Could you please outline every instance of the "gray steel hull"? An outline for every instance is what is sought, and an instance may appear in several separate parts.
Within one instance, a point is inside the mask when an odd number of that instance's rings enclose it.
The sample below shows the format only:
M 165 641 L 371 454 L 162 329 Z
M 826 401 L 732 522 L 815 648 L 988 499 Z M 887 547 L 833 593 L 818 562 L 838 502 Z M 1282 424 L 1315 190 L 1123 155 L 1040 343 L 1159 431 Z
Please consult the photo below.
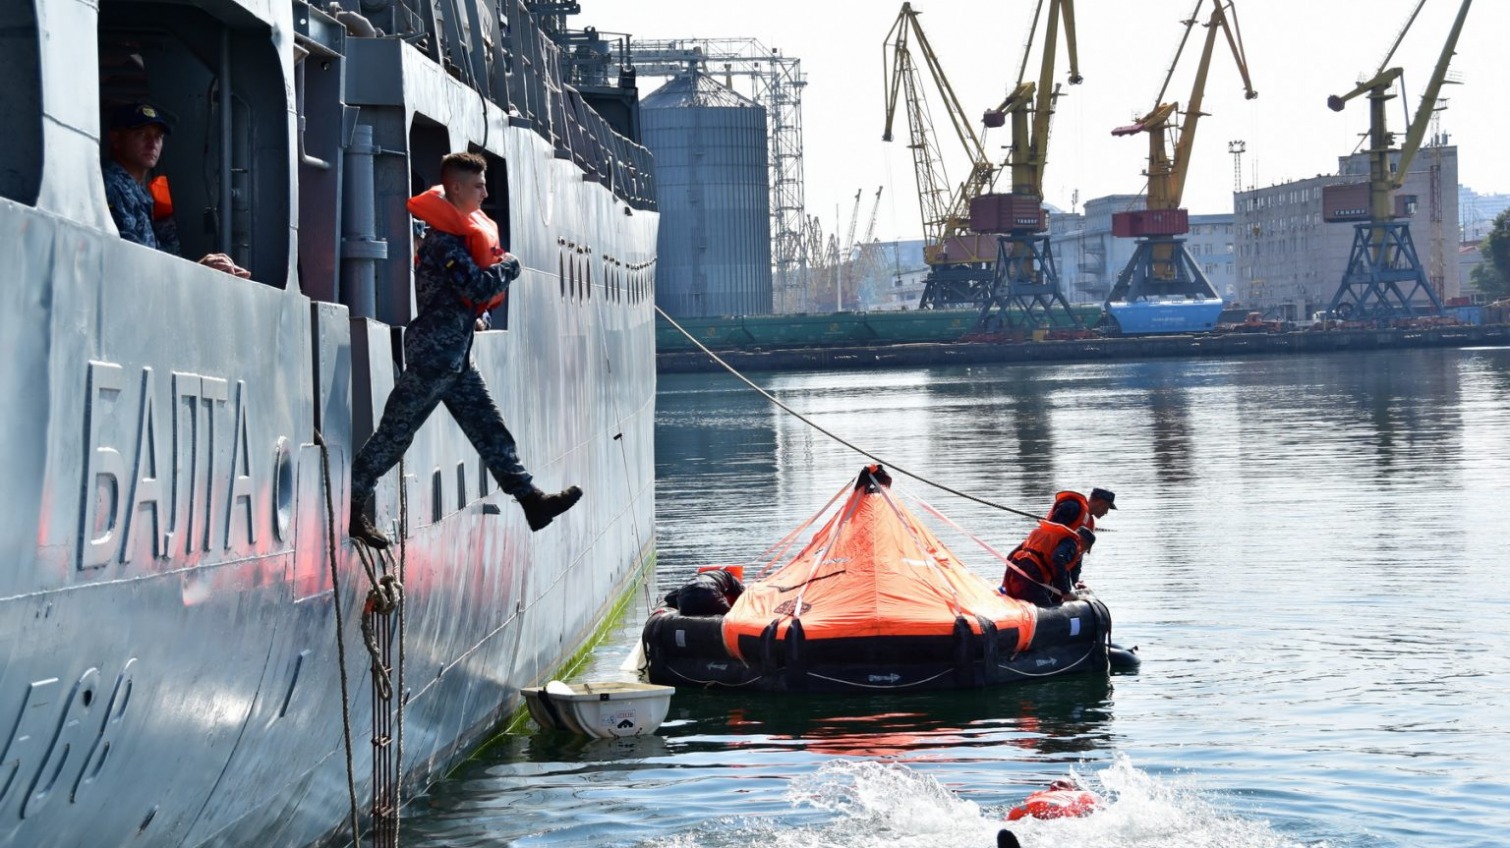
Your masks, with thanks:
M 46 191 L 36 208 L 0 198 L 0 264 L 11 277 L 0 296 L 0 395 L 7 405 L 0 435 L 0 467 L 6 474 L 0 527 L 0 846 L 149 845 L 305 845 L 330 838 L 347 823 L 348 799 L 335 609 L 342 607 L 358 795 L 364 807 L 371 788 L 372 673 L 356 627 L 368 582 L 344 532 L 349 462 L 394 382 L 392 329 L 301 293 L 293 273 L 284 287 L 236 279 L 118 239 L 89 214 L 48 210 Z M 651 300 L 563 296 L 556 269 L 567 244 L 636 262 L 654 259 L 656 214 L 625 215 L 610 191 L 555 154 L 540 136 L 478 109 L 475 92 L 434 73 L 413 81 L 411 109 L 451 118 L 462 140 L 489 121 L 488 148 L 509 162 L 515 216 L 511 248 L 527 267 L 512 289 L 509 331 L 479 334 L 472 353 L 519 442 L 521 458 L 543 488 L 582 484 L 584 501 L 539 534 L 530 532 L 519 509 L 490 484 L 475 451 L 442 407 L 420 431 L 402 466 L 381 481 L 379 521 L 392 528 L 407 507 L 404 781 L 411 792 L 455 763 L 592 632 L 652 553 L 654 338 Z M 328 510 L 318 429 L 327 444 L 332 510 Z M 331 586 L 331 541 L 340 589 Z

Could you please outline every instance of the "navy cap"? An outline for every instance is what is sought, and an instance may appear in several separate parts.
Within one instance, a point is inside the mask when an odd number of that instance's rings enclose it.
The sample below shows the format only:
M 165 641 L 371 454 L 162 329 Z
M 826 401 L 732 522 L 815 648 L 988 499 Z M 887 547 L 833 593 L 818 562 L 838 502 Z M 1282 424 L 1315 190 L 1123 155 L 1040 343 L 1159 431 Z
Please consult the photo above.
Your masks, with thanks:
M 164 115 L 155 107 L 146 103 L 135 103 L 119 106 L 112 111 L 109 124 L 111 129 L 130 130 L 153 124 L 162 127 L 165 135 L 171 133 L 171 127 Z
M 1090 498 L 1095 499 L 1099 498 L 1107 503 L 1109 508 L 1115 510 L 1117 508 L 1114 502 L 1115 495 L 1112 491 L 1101 488 L 1093 488 L 1090 494 Z

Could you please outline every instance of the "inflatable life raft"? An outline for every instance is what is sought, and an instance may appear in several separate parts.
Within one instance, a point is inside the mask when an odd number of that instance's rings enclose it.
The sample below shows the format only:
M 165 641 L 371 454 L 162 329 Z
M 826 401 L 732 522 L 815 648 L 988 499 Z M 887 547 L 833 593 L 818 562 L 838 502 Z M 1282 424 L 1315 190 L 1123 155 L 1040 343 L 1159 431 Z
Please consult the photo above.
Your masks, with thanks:
M 783 692 L 861 692 L 970 688 L 1035 681 L 1076 673 L 1108 673 L 1111 613 L 1100 601 L 1088 596 L 1046 609 L 1003 596 L 995 585 L 968 570 L 892 492 L 881 467 L 870 465 L 834 511 L 796 556 L 748 585 L 724 615 L 689 615 L 669 607 L 652 613 L 641 635 L 650 682 L 664 685 Z M 825 517 L 822 510 L 788 539 Z

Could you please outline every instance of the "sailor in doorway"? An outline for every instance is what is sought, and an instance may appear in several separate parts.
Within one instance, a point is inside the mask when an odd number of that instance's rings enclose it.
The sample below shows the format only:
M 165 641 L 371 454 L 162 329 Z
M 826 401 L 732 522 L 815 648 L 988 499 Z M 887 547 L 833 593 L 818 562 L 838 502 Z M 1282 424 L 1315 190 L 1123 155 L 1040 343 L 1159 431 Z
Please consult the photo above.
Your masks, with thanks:
M 170 126 L 160 111 L 146 102 L 118 106 L 110 114 L 109 159 L 103 164 L 102 172 L 108 208 L 122 238 L 175 255 L 182 255 L 167 179 L 162 174 L 149 179 L 152 170 L 157 167 Z M 198 260 L 199 264 L 242 278 L 250 278 L 250 272 L 239 266 L 225 253 L 210 253 Z
M 496 224 L 480 209 L 487 196 L 485 159 L 470 153 L 451 153 L 442 159 L 442 184 L 409 199 L 409 211 L 429 225 L 416 256 L 415 288 L 418 310 L 403 336 L 406 365 L 388 398 L 378 427 L 353 460 L 350 535 L 376 548 L 385 548 L 390 542 L 368 514 L 377 480 L 399 461 L 418 429 L 440 402 L 447 406 L 503 491 L 520 502 L 531 530 L 540 530 L 578 501 L 583 493 L 576 485 L 550 495 L 537 488 L 518 458 L 514 440 L 476 367 L 471 363 L 470 352 L 478 316 L 501 303 L 509 284 L 520 275 L 520 263 L 500 246 Z

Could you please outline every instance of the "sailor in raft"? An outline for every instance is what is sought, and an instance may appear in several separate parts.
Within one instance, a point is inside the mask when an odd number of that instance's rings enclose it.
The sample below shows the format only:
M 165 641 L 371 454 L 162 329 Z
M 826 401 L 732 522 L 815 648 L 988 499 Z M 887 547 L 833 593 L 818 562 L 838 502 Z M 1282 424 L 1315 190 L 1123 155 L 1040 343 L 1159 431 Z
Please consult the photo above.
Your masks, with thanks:
M 549 495 L 536 488 L 517 455 L 516 444 L 469 353 L 479 318 L 502 303 L 508 286 L 521 272 L 519 261 L 502 249 L 496 224 L 480 208 L 487 196 L 485 159 L 472 153 L 452 153 L 441 159 L 442 184 L 408 200 L 408 210 L 429 226 L 416 254 L 415 289 L 418 312 L 404 332 L 405 367 L 386 402 L 380 425 L 354 458 L 349 535 L 375 548 L 386 548 L 390 542 L 368 514 L 377 480 L 397 463 L 412 442 L 416 432 L 438 404 L 444 402 L 482 458 L 502 490 L 520 502 L 531 530 L 540 530 L 576 503 L 582 492 L 576 485 Z

